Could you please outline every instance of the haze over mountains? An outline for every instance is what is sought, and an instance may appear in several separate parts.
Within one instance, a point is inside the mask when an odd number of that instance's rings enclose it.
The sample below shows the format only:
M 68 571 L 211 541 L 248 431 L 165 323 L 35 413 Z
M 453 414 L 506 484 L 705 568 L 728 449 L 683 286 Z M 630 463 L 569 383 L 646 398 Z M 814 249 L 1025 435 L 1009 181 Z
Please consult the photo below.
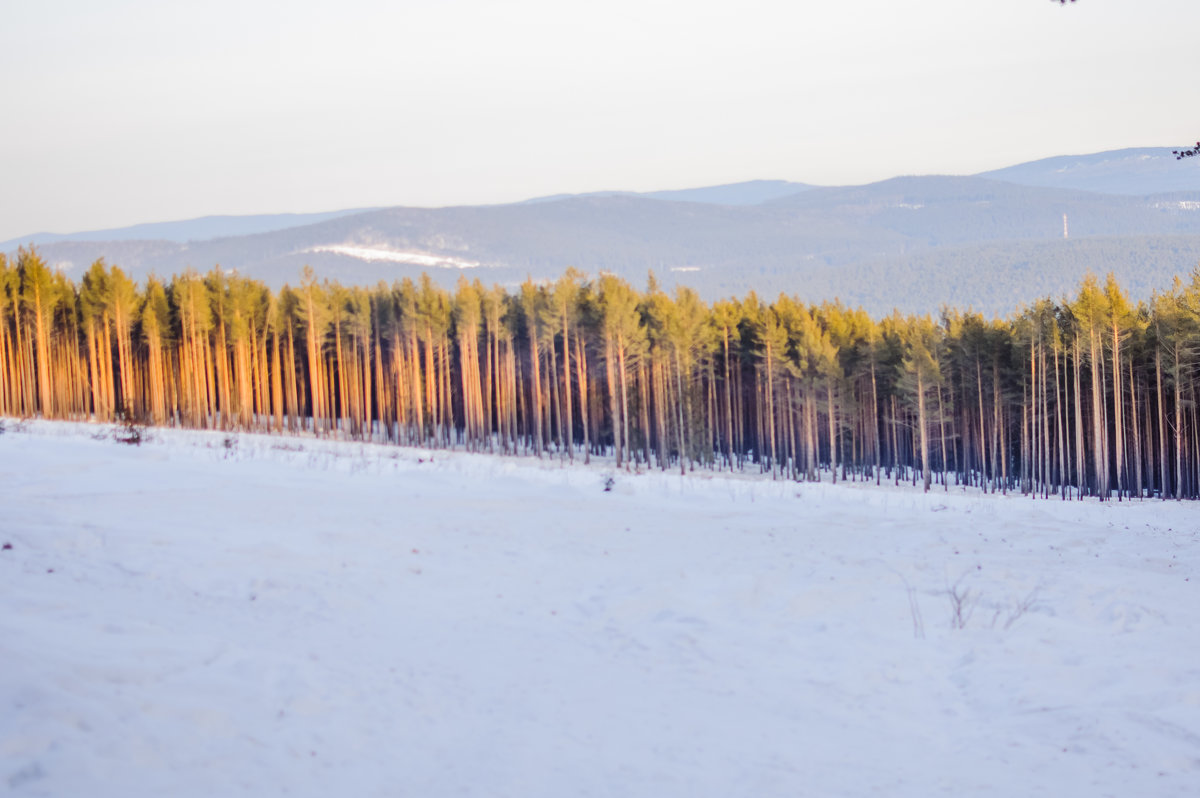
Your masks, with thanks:
M 556 277 L 569 265 L 591 274 L 611 270 L 641 287 L 652 269 L 662 285 L 688 284 L 709 299 L 755 291 L 766 298 L 785 291 L 811 303 L 837 298 L 875 313 L 936 311 L 942 304 L 1004 314 L 1035 298 L 1072 293 L 1085 272 L 1113 272 L 1134 297 L 1142 299 L 1200 263 L 1200 171 L 1194 163 L 1177 161 L 1168 148 L 1142 148 L 1045 159 L 969 177 L 900 177 L 863 186 L 827 187 L 768 180 L 685 190 L 646 193 L 612 192 L 546 197 L 515 204 L 467 207 L 362 209 L 315 214 L 215 217 L 61 236 L 36 235 L 1 243 L 0 252 L 33 242 L 45 258 L 75 278 L 100 256 L 140 279 L 151 272 L 166 276 L 191 268 L 204 272 L 218 265 L 277 285 L 299 282 L 302 267 L 309 264 L 320 277 L 367 285 L 427 273 L 446 286 L 464 276 L 490 284 Z

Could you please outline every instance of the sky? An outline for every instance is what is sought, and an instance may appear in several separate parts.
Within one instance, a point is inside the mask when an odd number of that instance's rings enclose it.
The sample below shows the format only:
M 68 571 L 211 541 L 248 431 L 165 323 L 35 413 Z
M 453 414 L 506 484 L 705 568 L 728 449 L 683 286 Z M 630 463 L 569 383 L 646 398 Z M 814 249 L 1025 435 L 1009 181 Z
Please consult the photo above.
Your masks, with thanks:
M 1083 0 L 1064 6 L 1049 0 L 895 0 L 744 2 L 613 0 L 600 4 L 549 0 L 367 0 L 266 2 L 261 0 L 46 0 L 7 4 L 0 29 L 0 241 L 37 232 L 65 233 L 218 214 L 305 212 L 392 205 L 431 206 L 510 202 L 548 194 L 605 190 L 657 191 L 765 178 L 843 186 L 907 174 L 968 174 L 1040 158 L 1137 146 L 1183 147 L 1200 138 L 1200 109 L 1193 86 L 1200 7 L 1196 0 Z

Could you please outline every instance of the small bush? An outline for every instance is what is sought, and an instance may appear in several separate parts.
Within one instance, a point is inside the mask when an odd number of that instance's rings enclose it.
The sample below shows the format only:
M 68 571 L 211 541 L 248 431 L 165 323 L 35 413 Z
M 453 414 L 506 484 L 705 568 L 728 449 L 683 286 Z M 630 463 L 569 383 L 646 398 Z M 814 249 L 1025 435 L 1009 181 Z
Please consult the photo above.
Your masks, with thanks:
M 946 593 L 951 606 L 951 628 L 958 630 L 965 629 L 979 601 L 979 594 L 968 588 L 963 588 L 962 583 L 966 577 L 966 573 L 958 581 L 951 586 L 947 586 Z
M 131 410 L 127 408 L 121 410 L 118 414 L 116 427 L 113 433 L 114 440 L 122 444 L 140 446 L 145 437 L 145 425 Z

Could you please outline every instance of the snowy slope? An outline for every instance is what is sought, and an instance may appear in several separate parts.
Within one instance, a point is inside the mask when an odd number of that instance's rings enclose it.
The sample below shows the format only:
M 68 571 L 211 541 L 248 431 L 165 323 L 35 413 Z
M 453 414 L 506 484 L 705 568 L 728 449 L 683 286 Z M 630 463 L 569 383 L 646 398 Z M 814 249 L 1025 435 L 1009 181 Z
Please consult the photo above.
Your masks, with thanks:
M 9 421 L 0 452 L 0 594 L 0 789 L 13 795 L 612 796 L 1193 796 L 1200 779 L 1200 516 L 1193 505 L 1075 503 L 741 478 L 617 473 L 610 493 L 603 489 L 611 468 L 260 436 L 161 431 L 139 449 L 92 438 L 102 427 Z M 965 628 L 954 629 L 953 586 L 964 601 Z

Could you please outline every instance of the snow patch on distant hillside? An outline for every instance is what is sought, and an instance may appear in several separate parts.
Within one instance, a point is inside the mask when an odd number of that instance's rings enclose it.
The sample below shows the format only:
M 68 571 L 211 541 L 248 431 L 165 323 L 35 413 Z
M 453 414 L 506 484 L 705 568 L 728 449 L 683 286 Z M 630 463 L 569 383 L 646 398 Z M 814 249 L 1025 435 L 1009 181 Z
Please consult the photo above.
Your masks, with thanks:
M 481 262 L 447 256 L 425 253 L 341 244 L 339 245 L 321 245 L 308 248 L 305 252 L 326 252 L 343 255 L 371 262 L 386 261 L 409 264 L 433 268 L 464 269 L 481 267 Z
M 1157 209 L 1197 210 L 1200 210 L 1200 201 L 1177 201 L 1173 202 L 1157 202 L 1152 206 Z

